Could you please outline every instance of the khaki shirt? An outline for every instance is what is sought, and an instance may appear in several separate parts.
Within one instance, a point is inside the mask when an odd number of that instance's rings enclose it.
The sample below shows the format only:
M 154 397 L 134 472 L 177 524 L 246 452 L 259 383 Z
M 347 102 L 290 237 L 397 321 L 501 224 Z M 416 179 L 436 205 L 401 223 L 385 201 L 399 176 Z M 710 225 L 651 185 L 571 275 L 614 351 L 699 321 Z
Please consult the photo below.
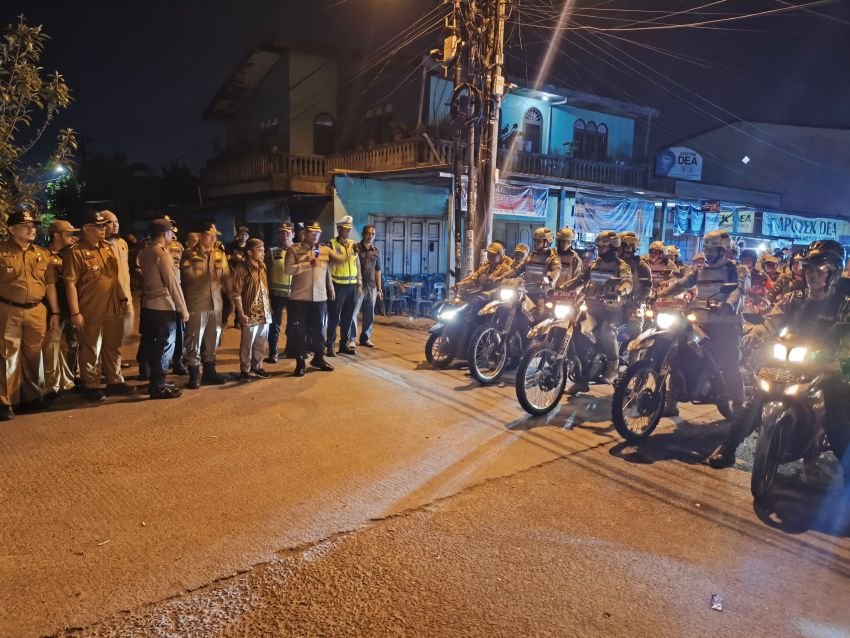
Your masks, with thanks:
M 129 247 L 126 241 L 119 237 L 109 242 L 118 261 L 119 270 L 118 271 L 119 282 L 126 298 L 131 299 L 132 297 L 130 272 L 129 263 Z
M 33 244 L 25 252 L 12 238 L 0 242 L 0 296 L 16 303 L 36 303 L 45 298 L 47 285 L 56 283 L 56 274 L 54 269 L 50 268 L 51 262 L 51 256 L 49 252 Z
M 504 278 L 510 273 L 514 265 L 513 259 L 504 256 L 502 261 L 494 267 L 491 267 L 489 263 L 485 261 L 481 266 L 458 284 L 459 287 L 466 288 L 474 288 L 478 287 L 483 291 L 487 291 L 492 289 Z
M 105 316 L 124 316 L 128 306 L 128 298 L 125 294 L 119 280 L 119 264 L 111 245 L 104 241 L 92 244 L 82 238 L 78 243 L 71 247 L 63 256 L 63 279 L 76 286 L 80 313 L 86 318 Z
M 290 295 L 290 300 L 322 302 L 327 300 L 330 292 L 334 290 L 329 265 L 332 249 L 324 245 L 318 246 L 319 253 L 317 266 L 313 267 L 310 262 L 314 254 L 313 247 L 304 243 L 296 243 L 286 251 L 284 271 L 293 277 Z
M 187 311 L 184 297 L 178 281 L 178 272 L 174 267 L 172 258 L 167 249 L 161 245 L 152 243 L 141 252 L 139 259 L 143 281 L 142 308 L 156 310 L 175 311 L 181 315 Z
M 199 245 L 192 249 L 187 249 L 183 254 L 181 264 L 181 278 L 185 299 L 189 312 L 196 312 L 221 311 L 223 304 L 222 290 L 227 288 L 230 275 L 230 269 L 225 253 L 221 250 L 216 248 L 206 251 Z

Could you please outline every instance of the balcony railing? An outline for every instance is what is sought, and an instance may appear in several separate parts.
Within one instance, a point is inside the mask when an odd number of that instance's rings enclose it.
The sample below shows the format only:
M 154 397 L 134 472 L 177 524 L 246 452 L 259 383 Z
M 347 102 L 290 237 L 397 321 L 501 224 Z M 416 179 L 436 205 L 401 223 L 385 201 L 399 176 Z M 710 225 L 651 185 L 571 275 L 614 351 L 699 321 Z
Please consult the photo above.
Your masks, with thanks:
M 283 153 L 249 156 L 225 161 L 201 170 L 201 183 L 208 195 L 217 195 L 268 190 L 297 190 L 306 188 L 311 192 L 329 192 L 331 172 L 335 170 L 358 172 L 374 172 L 431 167 L 448 167 L 454 163 L 454 143 L 444 140 L 430 140 L 421 137 L 326 157 L 314 155 Z M 647 170 L 642 167 L 618 163 L 587 160 L 564 156 L 519 152 L 511 154 L 500 149 L 498 164 L 502 174 L 517 174 L 539 177 L 640 188 L 646 187 Z M 466 162 L 466 146 L 461 146 L 461 162 Z

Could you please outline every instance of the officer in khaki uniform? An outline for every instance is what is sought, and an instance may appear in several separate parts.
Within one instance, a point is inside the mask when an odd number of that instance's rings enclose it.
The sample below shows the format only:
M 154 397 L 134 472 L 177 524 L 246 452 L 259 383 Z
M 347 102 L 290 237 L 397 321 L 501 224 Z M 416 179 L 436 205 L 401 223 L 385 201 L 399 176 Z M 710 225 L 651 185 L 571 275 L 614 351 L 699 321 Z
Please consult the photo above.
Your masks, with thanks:
M 36 236 L 36 219 L 27 211 L 13 213 L 8 217 L 7 224 L 11 237 L 0 242 L 0 334 L 2 338 L 0 349 L 4 365 L 0 366 L 0 422 L 14 419 L 12 405 L 20 403 L 33 404 L 42 399 L 42 391 L 39 384 L 42 346 L 48 327 L 48 308 L 43 304 L 46 298 L 49 309 L 49 326 L 55 330 L 59 323 L 59 312 L 55 284 L 56 272 L 50 266 L 50 254 L 33 243 Z
M 216 371 L 216 350 L 222 329 L 223 290 L 229 289 L 230 271 L 226 255 L 217 245 L 217 238 L 220 234 L 215 225 L 210 223 L 199 228 L 199 239 L 195 246 L 184 251 L 181 263 L 181 281 L 189 316 L 185 333 L 185 353 L 189 374 L 189 381 L 186 387 L 192 389 L 200 388 L 200 383 L 218 385 L 225 383 L 226 379 Z M 203 377 L 199 370 L 203 362 Z
M 126 297 L 132 301 L 131 278 L 129 263 L 129 247 L 126 241 L 120 237 L 120 223 L 116 215 L 112 211 L 104 210 L 100 213 L 108 222 L 106 229 L 106 240 L 111 246 L 118 260 L 119 272 L 119 281 Z M 134 309 L 133 304 L 129 303 L 124 319 L 124 346 L 134 330 Z M 123 367 L 127 367 L 130 365 L 125 363 Z
M 283 313 L 288 301 L 292 285 L 292 276 L 285 273 L 284 267 L 286 252 L 293 244 L 294 226 L 289 222 L 283 222 L 278 226 L 279 238 L 279 246 L 270 248 L 266 253 L 266 263 L 272 312 L 272 321 L 269 327 L 269 349 L 267 363 L 278 363 L 279 339 L 283 317 Z
M 176 375 L 183 376 L 189 373 L 184 363 L 185 333 L 185 326 L 182 321 L 178 320 L 175 336 L 175 343 L 174 354 L 171 364 L 172 372 Z M 178 228 L 176 222 L 165 214 L 164 219 L 170 221 L 172 225 L 173 238 L 166 245 L 167 250 L 172 257 L 177 276 L 178 283 L 180 283 L 181 273 L 181 261 L 185 248 L 177 239 Z
M 77 330 L 80 344 L 79 361 L 84 397 L 91 401 L 102 401 L 105 397 L 101 384 L 101 367 L 107 382 L 106 394 L 116 395 L 132 393 L 132 389 L 125 384 L 121 371 L 121 348 L 124 332 L 124 319 L 129 302 L 119 279 L 119 264 L 111 245 L 105 240 L 107 220 L 98 212 L 90 212 L 83 218 L 82 237 L 65 255 L 63 261 L 63 276 L 72 323 Z
M 74 374 L 76 367 L 78 342 L 75 331 L 70 322 L 64 286 L 56 286 L 60 316 L 59 325 L 54 329 L 48 330 L 42 349 L 44 372 L 44 384 L 45 399 L 53 398 L 61 392 L 71 390 L 75 387 Z M 47 248 L 50 255 L 51 265 L 56 282 L 61 281 L 63 256 L 77 240 L 76 234 L 80 229 L 73 227 L 67 220 L 55 220 L 49 228 L 50 243 Z

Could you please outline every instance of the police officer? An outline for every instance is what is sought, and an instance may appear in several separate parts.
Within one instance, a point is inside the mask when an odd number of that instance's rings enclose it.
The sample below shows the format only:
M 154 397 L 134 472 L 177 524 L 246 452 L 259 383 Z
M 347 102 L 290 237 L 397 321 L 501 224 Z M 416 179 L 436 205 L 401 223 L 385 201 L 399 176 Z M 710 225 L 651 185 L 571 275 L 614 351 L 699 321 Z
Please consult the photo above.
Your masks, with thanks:
M 612 279 L 620 279 L 616 292 L 626 298 L 633 290 L 632 273 L 627 263 L 618 257 L 618 250 L 621 244 L 620 236 L 615 231 L 605 230 L 596 235 L 595 240 L 598 256 L 588 270 L 582 272 L 578 276 L 562 285 L 561 289 L 568 291 L 587 283 L 594 287 L 603 287 Z M 608 383 L 613 383 L 617 376 L 619 364 L 619 359 L 615 326 L 622 321 L 623 306 L 612 306 L 608 304 L 602 304 L 600 299 L 595 299 L 592 295 L 587 298 L 588 313 L 593 321 L 593 331 L 601 351 L 606 355 L 607 361 L 606 369 L 603 375 L 603 380 Z M 586 380 L 578 380 L 566 391 L 569 396 L 590 390 Z
M 106 394 L 114 395 L 129 394 L 134 392 L 124 381 L 121 371 L 121 349 L 124 333 L 124 320 L 130 301 L 126 296 L 119 277 L 119 262 L 111 246 L 106 240 L 107 221 L 100 212 L 90 212 L 83 217 L 81 239 L 67 251 L 63 260 L 63 276 L 71 320 L 79 338 L 79 363 L 84 397 L 91 402 L 103 401 L 105 397 L 101 384 L 101 369 L 106 379 Z
M 42 350 L 45 384 L 45 399 L 55 397 L 61 392 L 71 390 L 75 387 L 74 380 L 74 371 L 76 367 L 78 343 L 75 331 L 71 325 L 64 287 L 57 284 L 56 290 L 60 315 L 59 325 L 56 329 L 48 330 Z M 51 239 L 47 249 L 50 254 L 51 267 L 54 271 L 54 281 L 61 281 L 63 258 L 64 254 L 77 240 L 75 233 L 80 231 L 65 220 L 56 220 L 50 224 L 49 233 Z
M 216 246 L 219 233 L 214 223 L 207 223 L 198 228 L 198 241 L 195 246 L 184 251 L 181 263 L 181 281 L 189 317 L 186 324 L 185 341 L 186 358 L 189 374 L 188 389 L 197 389 L 202 382 L 209 385 L 219 385 L 226 382 L 226 378 L 216 371 L 216 351 L 222 329 L 223 290 L 228 289 L 230 274 L 229 265 L 224 251 Z M 203 364 L 203 375 L 201 376 L 201 364 Z
M 187 375 L 188 371 L 184 363 L 184 345 L 185 325 L 179 318 L 176 325 L 174 354 L 171 363 L 172 372 L 176 375 L 183 376 Z M 172 224 L 172 237 L 166 247 L 172 258 L 178 282 L 180 282 L 181 270 L 181 261 L 185 248 L 177 238 L 179 230 L 176 222 L 165 215 L 164 219 L 169 220 Z
M 323 371 L 333 371 L 334 367 L 324 360 L 325 346 L 324 324 L 326 317 L 326 302 L 334 297 L 334 288 L 329 266 L 336 252 L 329 247 L 320 244 L 321 228 L 317 222 L 309 222 L 305 227 L 304 239 L 287 250 L 285 258 L 285 272 L 293 278 L 287 311 L 289 322 L 289 333 L 288 338 L 292 343 L 291 352 L 296 359 L 295 377 L 304 377 L 308 347 L 313 351 L 311 365 Z
M 643 325 L 637 311 L 650 294 L 652 274 L 648 265 L 639 255 L 639 239 L 635 233 L 631 231 L 619 233 L 620 243 L 618 255 L 629 267 L 631 271 L 633 284 L 630 301 L 624 306 L 625 314 L 628 324 L 627 328 L 624 332 L 624 338 L 630 341 L 638 336 L 643 329 Z
M 692 262 L 692 267 L 696 270 L 700 270 L 705 267 L 706 261 L 705 254 L 701 252 L 695 255 Z
M 572 248 L 575 238 L 575 234 L 573 230 L 567 227 L 562 227 L 556 234 L 557 250 L 560 262 L 560 272 L 558 282 L 556 282 L 556 286 L 572 279 L 578 275 L 583 269 L 583 265 L 580 257 L 576 251 Z
M 764 325 L 757 326 L 744 339 L 757 342 L 787 327 L 801 339 L 822 343 L 825 337 L 830 338 L 830 330 L 836 322 L 850 322 L 850 298 L 847 294 L 847 287 L 840 284 L 845 254 L 844 248 L 835 240 L 822 240 L 811 243 L 803 262 L 806 286 L 783 296 L 766 316 Z M 845 485 L 850 485 L 850 422 L 848 416 L 850 409 L 850 387 L 837 374 L 822 383 L 826 411 L 822 422 L 832 449 L 843 465 Z M 762 405 L 753 399 L 733 425 L 727 439 L 709 458 L 709 464 L 716 468 L 734 465 L 737 446 L 759 425 Z
M 684 264 L 681 260 L 681 254 L 679 248 L 674 245 L 665 246 L 665 254 L 667 258 L 668 264 L 672 266 L 676 275 L 682 274 L 684 270 Z
M 269 347 L 268 356 L 265 362 L 273 364 L 278 362 L 279 354 L 279 339 L 284 311 L 291 291 L 292 277 L 284 272 L 286 251 L 293 245 L 294 227 L 290 222 L 282 222 L 278 228 L 278 246 L 273 247 L 266 251 L 266 260 L 272 315 L 272 319 L 268 333 Z
M 791 262 L 787 272 L 782 273 L 768 293 L 768 300 L 771 304 L 775 303 L 787 294 L 795 291 L 804 289 L 806 285 L 803 266 L 804 260 L 803 254 L 798 253 L 791 258 Z
M 129 247 L 126 241 L 120 237 L 120 223 L 114 212 L 104 209 L 100 214 L 107 220 L 106 231 L 106 240 L 111 246 L 118 261 L 118 279 L 124 293 L 128 300 L 132 301 L 131 274 L 129 263 Z M 124 337 L 122 345 L 126 344 L 134 329 L 134 308 L 131 302 L 127 306 L 127 311 L 124 317 Z M 129 363 L 122 363 L 122 367 L 129 367 Z
M 10 238 L 0 242 L 0 336 L 3 340 L 3 363 L 0 367 L 0 422 L 14 419 L 13 405 L 23 402 L 27 407 L 34 406 L 42 399 L 42 390 L 39 384 L 42 346 L 47 330 L 57 330 L 59 326 L 59 310 L 55 284 L 56 272 L 51 266 L 51 254 L 34 244 L 36 236 L 36 220 L 29 211 L 11 213 L 6 221 Z
M 514 262 L 504 254 L 504 247 L 501 243 L 493 242 L 488 247 L 486 251 L 486 262 L 475 271 L 457 284 L 459 291 L 477 289 L 483 292 L 494 288 L 511 272 Z
M 515 265 L 519 265 L 528 255 L 530 251 L 529 246 L 524 243 L 518 243 L 514 249 L 514 253 L 512 259 Z
M 363 291 L 356 242 L 348 237 L 353 226 L 352 216 L 345 216 L 337 222 L 337 236 L 331 239 L 328 244 L 338 257 L 331 266 L 331 275 L 336 297 L 328 302 L 327 356 L 335 357 L 334 346 L 337 330 L 339 326 L 339 353 L 355 355 L 354 345 L 352 340 L 351 329 L 358 296 Z
M 662 283 L 670 280 L 675 273 L 675 269 L 665 254 L 665 247 L 662 241 L 655 241 L 650 244 L 648 253 L 643 259 L 648 263 L 652 276 L 653 288 L 658 289 Z
M 682 278 L 673 281 L 659 292 L 659 297 L 670 296 L 689 288 L 696 287 L 696 296 L 693 302 L 696 322 L 708 336 L 707 346 L 712 348 L 726 383 L 728 397 L 736 405 L 742 404 L 744 397 L 743 381 L 739 365 L 743 324 L 741 314 L 743 298 L 747 285 L 746 278 L 733 262 L 725 257 L 731 244 L 731 238 L 728 232 L 718 229 L 705 234 L 703 242 L 706 264 L 701 270 L 690 270 Z M 722 286 L 730 283 L 737 283 L 737 288 L 723 300 L 718 295 Z M 672 416 L 678 413 L 674 398 L 670 392 L 671 398 L 665 410 L 665 416 Z M 719 312 L 712 312 L 705 309 L 709 301 L 721 301 Z
M 505 278 L 523 277 L 529 296 L 536 300 L 540 299 L 544 293 L 551 289 L 559 279 L 561 264 L 557 251 L 550 247 L 554 237 L 552 231 L 545 227 L 538 227 L 533 234 L 533 249 L 529 256 L 520 263 L 515 265 Z
M 743 272 L 745 272 L 748 278 L 748 286 L 746 290 L 744 312 L 759 313 L 766 308 L 766 296 L 767 292 L 766 277 L 756 266 L 758 262 L 758 257 L 755 251 L 751 249 L 745 249 L 741 251 L 740 262 Z

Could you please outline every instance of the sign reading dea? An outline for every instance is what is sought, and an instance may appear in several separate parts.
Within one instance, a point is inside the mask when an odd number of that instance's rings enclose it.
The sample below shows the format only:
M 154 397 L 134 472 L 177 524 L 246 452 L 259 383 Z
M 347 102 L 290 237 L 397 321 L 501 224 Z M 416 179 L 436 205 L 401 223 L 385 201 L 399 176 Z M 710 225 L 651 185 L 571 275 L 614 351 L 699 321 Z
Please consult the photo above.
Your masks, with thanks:
M 656 160 L 656 177 L 668 177 L 696 181 L 701 181 L 703 160 L 702 156 L 697 152 L 685 147 L 671 147 L 658 153 Z

